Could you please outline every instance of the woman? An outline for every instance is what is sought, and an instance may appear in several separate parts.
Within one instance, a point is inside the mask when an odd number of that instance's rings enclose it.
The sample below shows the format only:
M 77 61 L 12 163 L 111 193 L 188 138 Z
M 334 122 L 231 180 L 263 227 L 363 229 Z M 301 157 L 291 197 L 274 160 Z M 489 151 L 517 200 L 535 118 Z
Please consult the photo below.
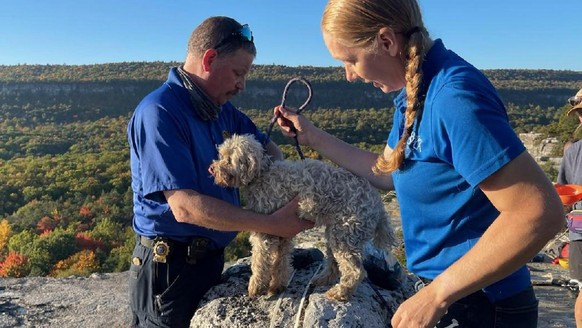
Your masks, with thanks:
M 343 63 L 347 81 L 363 80 L 387 93 L 399 91 L 394 100 L 394 121 L 382 156 L 352 146 L 317 128 L 304 117 L 280 107 L 275 108 L 279 124 L 286 136 L 298 138 L 300 144 L 308 145 L 339 165 L 370 180 L 373 185 L 384 190 L 395 190 L 400 205 L 408 269 L 430 282 L 416 294 L 399 306 L 391 321 L 393 327 L 520 327 L 537 327 L 537 303 L 526 264 L 562 227 L 564 214 L 561 203 L 550 181 L 529 154 L 509 124 L 505 108 L 494 87 L 480 71 L 446 48 L 441 40 L 431 40 L 422 20 L 420 9 L 416 0 L 330 0 L 326 6 L 322 21 L 323 37 L 330 54 Z

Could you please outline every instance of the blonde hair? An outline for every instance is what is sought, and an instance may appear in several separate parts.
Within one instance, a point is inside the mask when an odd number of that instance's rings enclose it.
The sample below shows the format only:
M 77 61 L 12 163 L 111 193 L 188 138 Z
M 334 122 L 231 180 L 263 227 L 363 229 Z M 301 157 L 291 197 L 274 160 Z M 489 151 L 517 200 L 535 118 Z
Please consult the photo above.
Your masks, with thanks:
M 324 11 L 321 25 L 324 32 L 330 35 L 339 43 L 347 47 L 355 47 L 372 51 L 377 48 L 376 37 L 379 30 L 386 27 L 398 34 L 402 34 L 407 41 L 404 47 L 406 72 L 405 73 L 407 101 L 407 107 L 405 113 L 405 125 L 404 132 L 390 156 L 386 158 L 383 154 L 379 155 L 373 170 L 374 174 L 387 174 L 401 167 L 405 158 L 405 146 L 412 131 L 414 120 L 422 109 L 424 96 L 421 89 L 423 73 L 421 69 L 424 56 L 428 50 L 431 41 L 428 32 L 424 26 L 420 9 L 416 0 L 329 0 Z

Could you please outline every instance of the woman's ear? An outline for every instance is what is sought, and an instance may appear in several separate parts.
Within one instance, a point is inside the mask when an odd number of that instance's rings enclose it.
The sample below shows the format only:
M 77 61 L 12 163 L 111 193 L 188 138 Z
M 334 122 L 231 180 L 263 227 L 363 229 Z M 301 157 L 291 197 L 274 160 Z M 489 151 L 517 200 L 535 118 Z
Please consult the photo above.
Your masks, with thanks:
M 397 34 L 391 29 L 387 27 L 382 27 L 378 32 L 377 39 L 379 48 L 383 51 L 387 51 L 391 56 L 397 56 L 400 52 L 400 47 L 398 41 Z

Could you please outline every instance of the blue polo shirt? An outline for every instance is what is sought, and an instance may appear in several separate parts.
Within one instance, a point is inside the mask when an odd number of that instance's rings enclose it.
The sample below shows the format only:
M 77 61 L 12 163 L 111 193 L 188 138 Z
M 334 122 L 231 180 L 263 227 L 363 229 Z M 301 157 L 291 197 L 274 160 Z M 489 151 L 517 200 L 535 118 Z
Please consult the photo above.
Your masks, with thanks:
M 424 82 L 428 86 L 422 115 L 415 120 L 414 127 L 405 149 L 406 159 L 403 166 L 392 174 L 401 212 L 403 232 L 406 246 L 407 265 L 409 270 L 425 278 L 433 279 L 472 248 L 499 213 L 479 188 L 481 182 L 522 153 L 525 147 L 509 124 L 506 110 L 495 89 L 482 73 L 453 52 L 445 48 L 441 40 L 436 39 L 423 64 Z M 530 278 L 527 266 L 523 267 L 508 277 L 484 289 L 490 299 L 495 300 L 506 298 L 530 286 Z M 386 142 L 393 150 L 403 132 L 406 106 L 406 96 L 404 88 L 394 99 L 395 109 L 393 127 Z
M 129 122 L 127 131 L 129 140 L 134 208 L 133 228 L 137 234 L 149 237 L 162 236 L 184 241 L 193 236 L 203 236 L 211 239 L 220 247 L 225 247 L 235 236 L 237 232 L 225 232 L 209 229 L 195 225 L 177 222 L 164 196 L 162 191 L 180 189 L 191 189 L 199 193 L 221 199 L 235 206 L 240 206 L 239 190 L 234 188 L 224 188 L 217 186 L 208 171 L 211 162 L 217 158 L 217 147 L 227 137 L 234 134 L 254 134 L 260 142 L 265 141 L 265 136 L 246 115 L 239 111 L 229 101 L 222 106 L 222 110 L 217 120 L 204 121 L 194 112 L 189 93 L 184 87 L 176 69 L 172 67 L 166 82 L 160 87 L 145 97 L 136 108 Z

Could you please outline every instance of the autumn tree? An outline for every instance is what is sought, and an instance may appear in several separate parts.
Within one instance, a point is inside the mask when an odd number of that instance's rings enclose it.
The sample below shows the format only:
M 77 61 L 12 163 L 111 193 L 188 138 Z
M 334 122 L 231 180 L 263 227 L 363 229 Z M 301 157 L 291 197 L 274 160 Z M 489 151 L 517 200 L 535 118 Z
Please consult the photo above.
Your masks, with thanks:
M 25 255 L 14 252 L 10 252 L 2 262 L 0 262 L 0 277 L 13 277 L 15 278 L 27 276 L 29 272 L 29 266 Z
M 76 253 L 67 258 L 57 262 L 50 271 L 49 276 L 56 277 L 67 277 L 72 275 L 77 276 L 89 276 L 90 274 L 98 271 L 100 266 L 94 252 L 90 250 L 83 250 Z
M 6 219 L 4 219 L 0 221 L 0 257 L 1 259 L 4 255 L 8 253 L 8 244 L 9 240 L 12 235 L 12 231 L 11 227 L 9 223 Z
M 12 250 L 12 247 L 20 249 L 22 254 L 26 255 L 30 266 L 30 275 L 37 276 L 45 276 L 57 262 L 66 258 L 77 252 L 77 248 L 75 242 L 74 232 L 60 228 L 56 228 L 52 233 L 42 237 L 34 235 L 30 232 L 24 232 L 12 237 L 9 244 Z
M 104 249 L 105 248 L 105 244 L 103 241 L 94 239 L 88 232 L 77 232 L 75 236 L 75 240 L 77 245 L 79 249 L 88 250 Z
M 123 242 L 121 246 L 116 247 L 111 250 L 104 261 L 102 265 L 102 270 L 105 272 L 120 272 L 128 270 L 132 254 L 136 243 L 135 234 L 131 226 L 124 229 L 123 238 Z
M 41 233 L 47 231 L 51 231 L 55 229 L 57 227 L 58 223 L 55 219 L 49 216 L 43 216 L 38 222 L 36 226 L 37 233 Z

